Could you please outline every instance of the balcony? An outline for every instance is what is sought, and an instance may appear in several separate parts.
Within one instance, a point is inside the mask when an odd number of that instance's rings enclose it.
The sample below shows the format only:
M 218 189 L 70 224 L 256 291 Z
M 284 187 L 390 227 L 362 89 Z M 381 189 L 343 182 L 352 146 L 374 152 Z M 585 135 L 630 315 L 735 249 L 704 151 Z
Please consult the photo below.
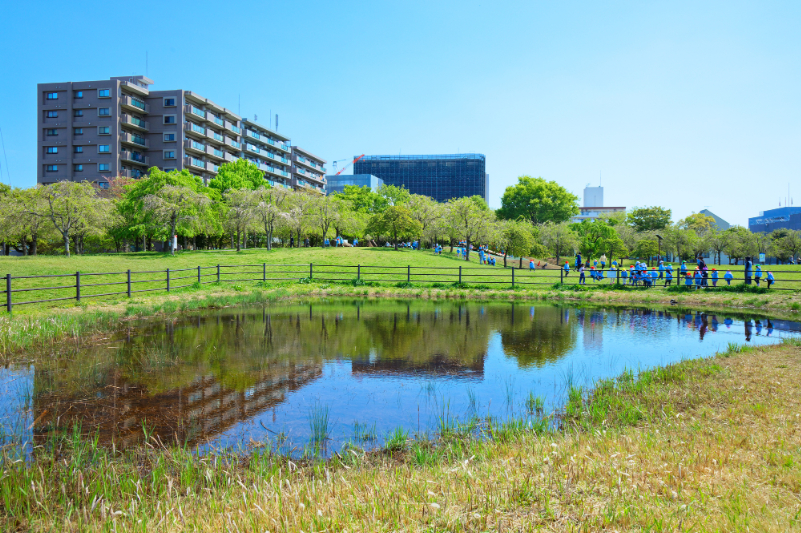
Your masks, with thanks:
M 129 90 L 143 96 L 149 96 L 149 90 L 134 83 L 126 81 L 120 81 L 120 85 L 122 89 Z
M 146 175 L 144 171 L 132 169 L 122 169 L 120 172 L 120 176 L 128 178 L 140 178 Z
M 242 148 L 242 144 L 228 137 L 225 137 L 225 144 L 237 150 L 241 150 Z
M 260 154 L 261 152 L 258 147 L 247 142 L 243 142 L 243 151 L 253 154 Z
M 184 140 L 184 147 L 186 151 L 190 152 L 194 152 L 200 154 L 206 154 L 206 145 L 203 144 L 196 141 L 187 139 L 188 140 Z
M 285 151 L 290 153 L 290 146 L 275 140 L 271 139 L 267 139 L 268 144 Z
M 224 158 L 226 162 L 233 162 L 239 159 L 236 155 L 232 154 L 229 152 L 224 152 Z
M 217 116 L 210 112 L 206 112 L 206 120 L 211 123 L 221 127 L 225 127 L 225 120 Z
M 184 166 L 190 168 L 198 170 L 206 170 L 206 163 L 198 158 L 192 157 L 184 157 Z
M 311 160 L 299 155 L 295 155 L 295 162 L 300 164 L 309 169 L 314 170 L 318 172 L 325 172 L 322 166 L 315 163 Z
M 192 122 L 188 122 L 184 124 L 184 129 L 186 133 L 198 137 L 206 137 L 206 128 Z
M 206 130 L 206 136 L 209 141 L 215 144 L 221 145 L 225 145 L 225 138 L 222 134 L 218 133 L 208 127 Z
M 241 129 L 233 123 L 229 121 L 225 120 L 225 128 L 234 133 L 238 135 L 242 134 L 241 133 Z
M 206 165 L 206 170 L 211 173 L 216 174 L 219 172 L 219 166 L 215 163 L 211 162 L 207 162 Z
M 261 136 L 256 132 L 248 129 L 245 130 L 245 135 L 250 138 L 256 139 L 257 140 L 261 140 Z
M 289 173 L 276 167 L 268 167 L 267 171 L 271 174 L 282 177 L 287 178 L 289 177 Z
M 121 116 L 121 125 L 128 126 L 141 131 L 149 132 L 149 123 L 143 119 L 130 115 L 123 113 Z
M 217 148 L 212 146 L 205 146 L 205 153 L 210 157 L 224 161 L 225 159 L 225 153 Z
M 127 110 L 141 113 L 148 114 L 150 110 L 150 106 L 146 103 L 138 98 L 127 95 L 122 95 L 120 98 L 120 104 L 122 108 Z
M 187 118 L 195 119 L 201 121 L 206 120 L 206 112 L 203 110 L 191 104 L 184 105 L 184 112 Z
M 131 144 L 135 146 L 148 148 L 149 144 L 148 140 L 141 136 L 136 134 L 125 132 L 121 132 L 120 137 L 121 143 L 126 144 Z
M 120 159 L 123 161 L 131 162 L 142 165 L 149 166 L 149 157 L 135 151 L 123 150 L 120 153 Z

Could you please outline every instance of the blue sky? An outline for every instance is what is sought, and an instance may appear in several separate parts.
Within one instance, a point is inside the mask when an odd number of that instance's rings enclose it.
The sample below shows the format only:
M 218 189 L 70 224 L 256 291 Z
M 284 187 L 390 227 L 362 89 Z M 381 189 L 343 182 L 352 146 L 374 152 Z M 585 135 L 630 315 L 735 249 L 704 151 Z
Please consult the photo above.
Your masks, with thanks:
M 602 172 L 606 206 L 659 205 L 673 209 L 674 220 L 707 207 L 731 223 L 744 224 L 759 211 L 777 207 L 790 185 L 797 205 L 801 205 L 801 2 L 492 2 L 488 1 L 276 2 L 58 2 L 47 0 L 35 4 L 9 3 L 3 6 L 1 39 L 3 82 L 0 86 L 0 121 L 7 158 L 2 158 L 1 180 L 17 186 L 33 186 L 36 178 L 36 83 L 76 81 L 145 73 L 145 53 L 154 90 L 187 88 L 236 111 L 241 97 L 241 115 L 267 122 L 270 112 L 280 114 L 279 130 L 294 142 L 330 161 L 365 154 L 481 152 L 487 156 L 491 205 L 498 208 L 503 190 L 524 173 L 556 181 L 580 196 L 586 183 L 597 184 Z

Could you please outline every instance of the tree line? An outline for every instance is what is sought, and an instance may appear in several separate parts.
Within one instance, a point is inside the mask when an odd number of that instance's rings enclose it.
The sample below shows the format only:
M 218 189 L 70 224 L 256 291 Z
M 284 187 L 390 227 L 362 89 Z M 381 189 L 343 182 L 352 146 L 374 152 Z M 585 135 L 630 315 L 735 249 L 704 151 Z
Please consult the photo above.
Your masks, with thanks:
M 173 234 L 183 249 L 236 249 L 281 246 L 321 246 L 335 235 L 373 245 L 417 240 L 421 248 L 443 244 L 452 250 L 462 242 L 468 257 L 472 247 L 484 245 L 497 252 L 517 257 L 522 267 L 522 257 L 554 257 L 557 263 L 579 251 L 586 259 L 605 255 L 610 258 L 634 257 L 649 260 L 660 253 L 681 259 L 711 253 L 719 260 L 723 252 L 735 261 L 764 252 L 785 262 L 801 252 L 801 231 L 778 230 L 766 236 L 738 226 L 719 232 L 713 218 L 697 213 L 673 223 L 670 210 L 659 207 L 643 207 L 591 221 L 570 222 L 579 212 L 577 197 L 554 182 L 523 176 L 503 193 L 501 209 L 491 210 L 482 197 L 460 197 L 441 204 L 426 196 L 411 194 L 403 188 L 385 184 L 374 191 L 368 187 L 346 186 L 344 192 L 326 196 L 309 191 L 270 186 L 254 163 L 241 160 L 221 165 L 218 175 L 206 183 L 186 170 L 165 172 L 153 167 L 144 179 L 115 178 L 105 190 L 86 182 L 60 182 L 50 185 L 24 189 L 0 185 L 0 237 L 5 255 L 12 249 L 23 255 L 135 251 L 170 250 Z

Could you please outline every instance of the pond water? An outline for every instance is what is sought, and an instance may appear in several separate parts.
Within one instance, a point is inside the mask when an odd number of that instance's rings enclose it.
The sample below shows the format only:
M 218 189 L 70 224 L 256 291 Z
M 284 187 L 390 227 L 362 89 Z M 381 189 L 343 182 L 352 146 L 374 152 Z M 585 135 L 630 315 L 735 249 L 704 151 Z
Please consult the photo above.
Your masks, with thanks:
M 528 396 L 542 397 L 546 413 L 563 406 L 569 384 L 588 388 L 599 379 L 723 351 L 729 343 L 767 344 L 801 334 L 800 323 L 711 313 L 681 313 L 643 309 L 610 309 L 514 303 L 346 300 L 329 300 L 193 313 L 174 320 L 143 320 L 95 345 L 37 359 L 37 363 L 0 370 L 0 439 L 27 453 L 55 431 L 68 431 L 79 421 L 83 432 L 97 434 L 101 443 L 123 448 L 143 443 L 145 430 L 168 442 L 179 442 L 205 450 L 262 443 L 294 456 L 308 450 L 315 420 L 319 425 L 327 415 L 325 450 L 336 450 L 351 440 L 365 447 L 381 445 L 391 431 L 401 426 L 410 436 L 436 433 L 442 418 L 465 420 L 476 415 L 500 419 L 525 417 Z

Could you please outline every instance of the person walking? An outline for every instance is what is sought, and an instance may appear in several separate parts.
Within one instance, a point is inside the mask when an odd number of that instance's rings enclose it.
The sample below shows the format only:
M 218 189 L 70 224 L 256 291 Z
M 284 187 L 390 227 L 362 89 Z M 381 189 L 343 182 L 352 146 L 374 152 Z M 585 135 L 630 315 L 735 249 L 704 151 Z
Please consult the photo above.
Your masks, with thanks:
M 762 273 L 760 265 L 757 264 L 756 269 L 754 275 L 755 282 L 757 286 L 760 286 L 761 276 L 762 278 Z
M 672 283 L 672 270 L 667 269 L 666 268 L 664 280 L 665 279 L 664 287 L 666 287 Z
M 775 279 L 773 273 L 769 271 L 767 274 L 766 283 L 767 281 L 767 287 L 769 290 L 771 286 L 775 281 Z
M 583 264 L 579 263 L 578 269 L 579 275 L 579 283 L 580 285 L 584 285 L 586 284 L 585 273 L 585 268 Z
M 579 268 L 582 264 L 582 258 L 580 252 L 576 253 L 575 264 L 576 269 L 580 269 Z
M 529 270 L 531 271 L 535 271 L 536 269 L 533 259 L 531 259 L 529 265 Z
M 294 238 L 292 235 L 290 238 L 290 248 L 294 248 Z
M 711 274 L 712 284 L 713 287 L 717 287 L 716 286 L 718 279 L 718 273 L 716 269 L 714 267 Z
M 728 285 L 730 286 L 733 278 L 733 275 L 731 271 L 729 269 L 724 276 L 724 278 Z
M 660 281 L 662 278 L 663 280 L 665 267 L 663 261 L 660 260 L 658 266 L 659 273 L 659 277 Z
M 310 247 L 310 241 L 308 237 L 306 237 L 304 243 L 306 248 Z
M 744 270 L 745 284 L 750 286 L 751 282 L 751 279 L 753 264 L 750 256 L 747 256 L 745 260 L 745 266 Z
M 568 263 L 566 260 L 564 267 L 563 266 L 564 270 L 565 277 L 567 277 L 569 275 L 570 271 L 569 261 Z
M 607 261 L 607 258 L 605 254 L 602 254 L 599 259 L 600 259 L 601 264 L 601 268 L 604 269 Z

